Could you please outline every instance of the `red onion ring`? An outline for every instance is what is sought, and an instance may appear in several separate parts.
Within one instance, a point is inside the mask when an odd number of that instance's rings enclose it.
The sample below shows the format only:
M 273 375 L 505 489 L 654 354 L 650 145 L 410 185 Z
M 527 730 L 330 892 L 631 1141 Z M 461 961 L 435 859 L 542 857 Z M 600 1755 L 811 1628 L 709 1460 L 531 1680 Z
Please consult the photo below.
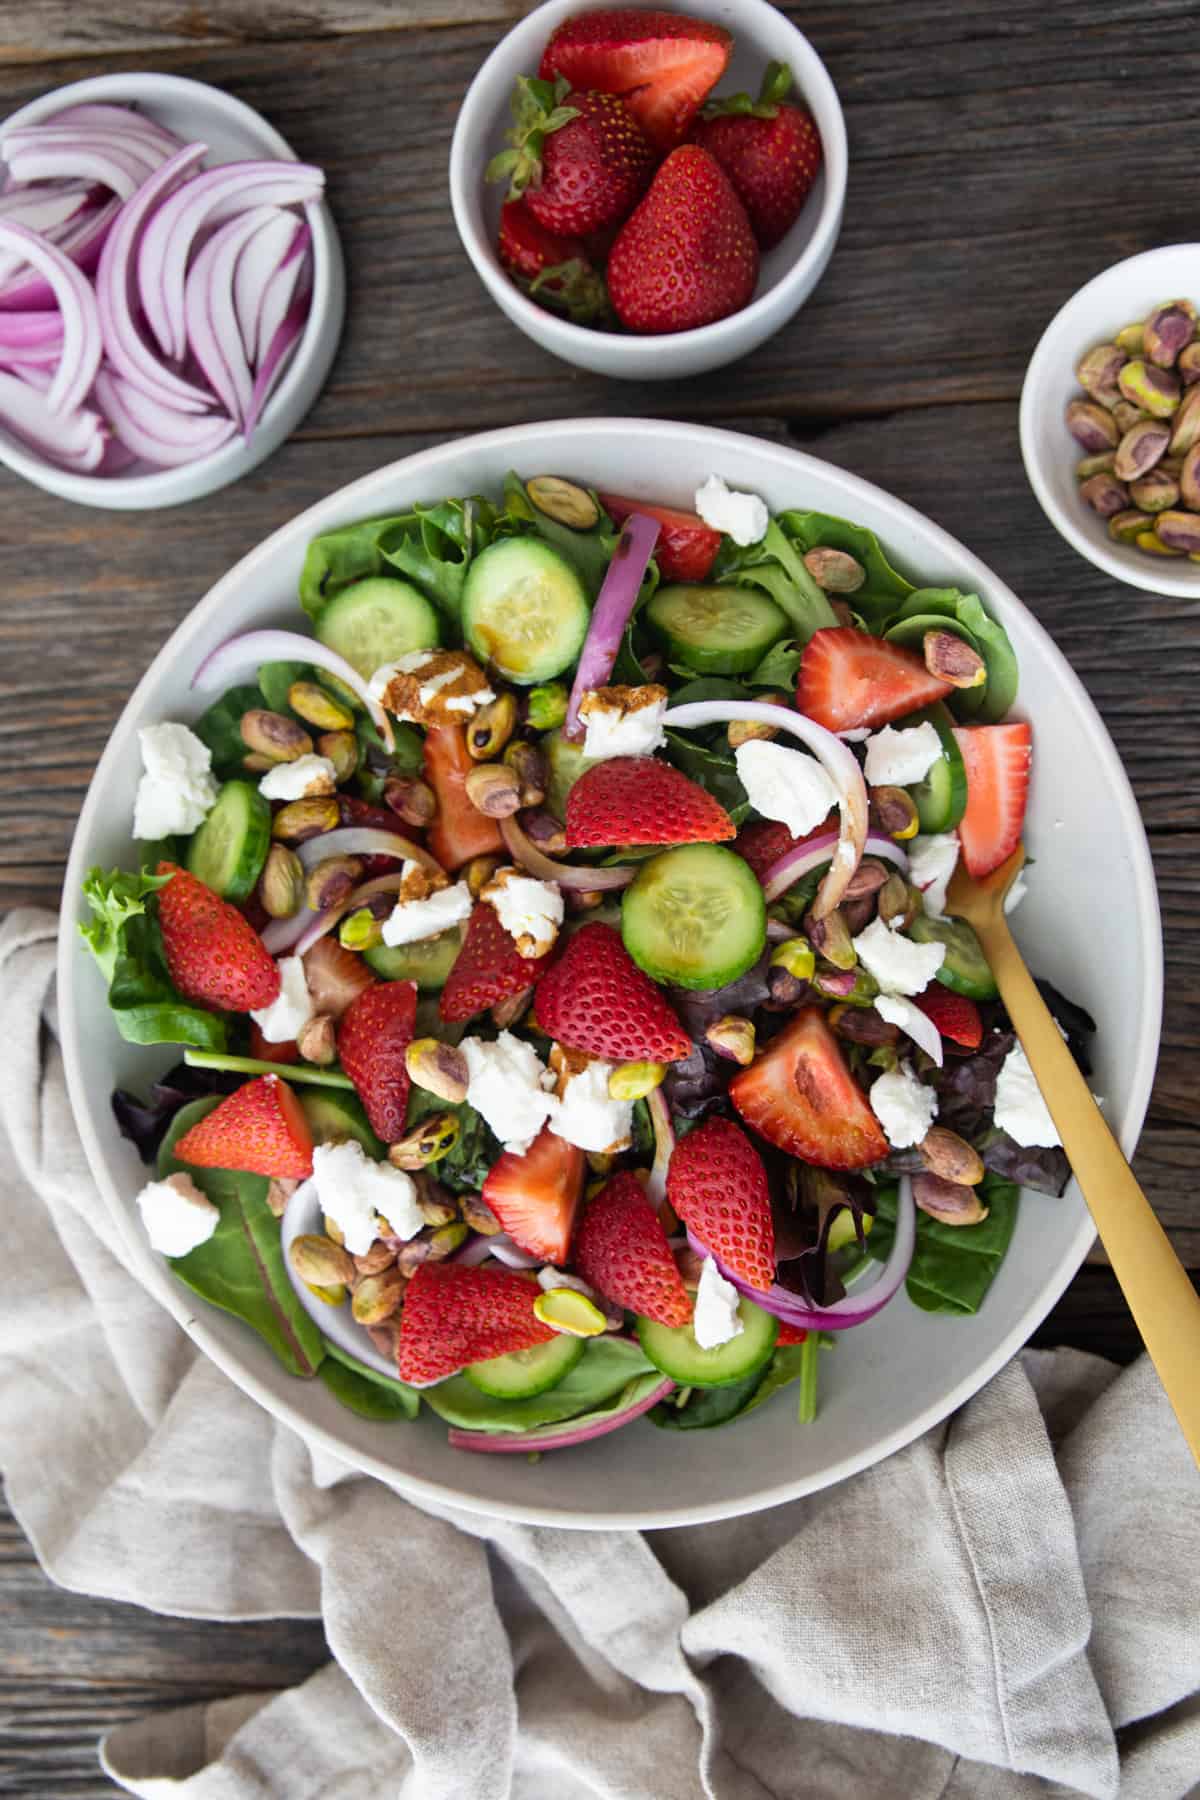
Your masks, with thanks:
M 789 850 L 767 869 L 762 878 L 765 899 L 768 905 L 778 898 L 813 869 L 830 860 L 839 841 L 838 834 L 831 832 L 816 838 L 809 839 Z M 907 854 L 894 840 L 880 833 L 868 831 L 863 849 L 892 863 L 904 874 L 909 866 Z
M 841 826 L 839 841 L 831 865 L 813 900 L 814 917 L 823 919 L 841 900 L 862 856 L 868 829 L 868 796 L 862 773 L 852 751 L 835 735 L 801 713 L 771 703 L 705 701 L 672 708 L 664 716 L 664 724 L 684 729 L 708 724 L 753 720 L 787 731 L 806 745 L 829 775 L 837 792 Z
M 628 886 L 636 874 L 636 867 L 629 865 L 605 867 L 581 867 L 556 861 L 548 857 L 533 844 L 513 816 L 497 820 L 502 837 L 514 860 L 536 879 L 556 882 L 560 887 L 583 892 L 615 891 Z
M 441 864 L 422 846 L 403 835 L 372 827 L 344 826 L 313 837 L 298 845 L 296 852 L 306 872 L 331 856 L 348 855 L 379 855 L 414 861 L 431 873 L 443 874 Z
M 625 628 L 632 613 L 661 529 L 659 522 L 635 511 L 626 517 L 594 607 L 570 693 L 563 736 L 572 741 L 584 737 L 584 726 L 579 720 L 579 707 L 586 691 L 605 685 L 618 655 Z
M 527 1455 L 553 1449 L 564 1448 L 590 1441 L 628 1424 L 647 1412 L 674 1391 L 675 1383 L 667 1377 L 649 1393 L 620 1412 L 582 1427 L 570 1420 L 520 1433 L 489 1434 L 451 1427 L 448 1431 L 448 1442 L 452 1448 L 485 1453 L 514 1453 Z
M 311 226 L 303 219 L 290 249 L 269 278 L 259 300 L 253 340 L 247 343 L 247 353 L 252 365 L 261 369 L 272 343 L 291 309 L 299 284 L 309 268 L 308 250 L 312 240 Z
M 776 1282 L 767 1293 L 755 1288 L 729 1267 L 688 1230 L 689 1245 L 700 1257 L 712 1257 L 722 1275 L 744 1295 L 785 1322 L 812 1330 L 841 1330 L 863 1323 L 880 1311 L 896 1294 L 907 1276 L 915 1244 L 916 1212 L 910 1176 L 900 1176 L 895 1235 L 889 1258 L 872 1284 L 860 1292 L 851 1293 L 828 1307 L 809 1307 L 796 1294 Z
M 878 996 L 874 1004 L 875 1009 L 888 1023 L 894 1023 L 931 1057 L 936 1066 L 943 1067 L 944 1051 L 941 1035 L 935 1023 L 908 997 L 883 994 Z M 881 1001 L 900 1015 L 890 1021 Z
M 346 660 L 313 638 L 294 632 L 267 629 L 249 632 L 225 641 L 203 659 L 192 679 L 191 686 L 205 692 L 231 685 L 266 661 L 298 661 L 318 666 L 333 674 L 354 692 L 366 709 L 388 750 L 394 750 L 394 737 L 390 718 L 370 693 L 366 682 Z

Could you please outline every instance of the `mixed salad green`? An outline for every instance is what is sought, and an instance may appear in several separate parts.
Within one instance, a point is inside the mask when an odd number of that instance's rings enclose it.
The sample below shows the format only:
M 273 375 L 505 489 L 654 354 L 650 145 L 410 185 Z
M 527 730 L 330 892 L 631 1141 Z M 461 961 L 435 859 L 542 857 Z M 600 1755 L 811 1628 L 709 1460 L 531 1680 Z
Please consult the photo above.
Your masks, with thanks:
M 588 1440 L 642 1415 L 673 1431 L 725 1425 L 796 1382 L 801 1418 L 814 1416 L 819 1351 L 905 1289 L 918 1308 L 967 1315 L 981 1307 L 1015 1228 L 1019 1185 L 1061 1194 L 1070 1170 L 969 925 L 944 910 L 954 865 L 984 875 L 1020 843 L 1031 756 L 1030 727 L 1011 717 L 1018 671 L 1009 638 L 975 595 L 909 580 L 865 527 L 809 510 L 776 513 L 712 478 L 695 513 L 597 491 L 564 478 L 508 476 L 502 495 L 452 497 L 321 534 L 309 546 L 298 595 L 310 632 L 255 631 L 221 646 L 195 672 L 198 717 L 147 729 L 135 812 L 136 868 L 88 874 L 88 940 L 122 1037 L 181 1048 L 180 1062 L 142 1095 L 114 1093 L 116 1119 L 154 1171 L 138 1201 L 149 1236 L 178 1279 L 255 1330 L 294 1376 L 320 1379 L 350 1410 L 379 1421 L 415 1418 L 423 1399 L 463 1448 L 538 1451 Z M 1085 1068 L 1087 1013 L 1044 989 Z

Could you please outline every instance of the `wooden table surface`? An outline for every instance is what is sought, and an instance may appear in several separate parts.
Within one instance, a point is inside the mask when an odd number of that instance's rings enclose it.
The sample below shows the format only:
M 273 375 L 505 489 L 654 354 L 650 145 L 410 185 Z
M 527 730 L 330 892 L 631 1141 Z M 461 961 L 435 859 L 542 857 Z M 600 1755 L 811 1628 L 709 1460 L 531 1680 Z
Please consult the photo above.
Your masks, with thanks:
M 350 298 L 345 337 L 327 389 L 291 443 L 237 487 L 175 512 L 136 516 L 77 509 L 0 474 L 0 905 L 56 902 L 78 803 L 108 733 L 148 659 L 214 580 L 267 532 L 339 484 L 450 435 L 552 416 L 647 413 L 723 423 L 802 447 L 884 485 L 964 539 L 1026 600 L 1080 673 L 1112 733 L 1137 792 L 1154 856 L 1162 904 L 1167 974 L 1162 1063 L 1135 1167 L 1189 1267 L 1200 1266 L 1196 1101 L 1200 1091 L 1200 894 L 1197 753 L 1200 624 L 1191 605 L 1119 587 L 1075 556 L 1044 519 L 1024 478 L 1016 436 L 1021 372 L 1041 330 L 1062 301 L 1096 271 L 1140 249 L 1191 235 L 1175 140 L 1163 134 L 1165 66 L 1173 93 L 1188 93 L 1200 72 L 1191 0 L 908 0 L 787 7 L 825 60 L 845 106 L 852 160 L 845 226 L 827 277 L 798 319 L 749 360 L 705 378 L 637 389 L 581 374 L 546 357 L 504 321 L 468 266 L 450 220 L 445 167 L 454 117 L 468 80 L 520 5 L 514 0 L 236 0 L 184 7 L 118 0 L 100 9 L 68 0 L 0 3 L 0 116 L 64 82 L 119 69 L 157 69 L 213 82 L 262 110 L 304 158 L 323 165 L 348 261 Z M 149 1707 L 294 1682 L 325 1657 L 318 1625 L 205 1626 L 78 1598 L 48 1586 L 14 1522 L 0 1518 L 0 1792 L 56 1797 L 113 1794 L 94 1762 L 98 1732 Z M 1115 1284 L 1097 1253 L 1036 1338 L 1129 1358 L 1136 1340 Z

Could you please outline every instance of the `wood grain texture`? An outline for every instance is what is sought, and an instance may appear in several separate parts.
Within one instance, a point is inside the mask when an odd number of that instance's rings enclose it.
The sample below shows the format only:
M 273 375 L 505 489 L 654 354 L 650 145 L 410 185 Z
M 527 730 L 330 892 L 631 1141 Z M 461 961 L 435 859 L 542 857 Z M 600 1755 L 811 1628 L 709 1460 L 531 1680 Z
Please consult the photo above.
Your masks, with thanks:
M 1200 1086 L 1200 776 L 1194 751 L 1200 647 L 1194 607 L 1119 587 L 1076 558 L 1042 517 L 1020 467 L 1015 409 L 1024 366 L 1043 326 L 1080 282 L 1125 254 L 1180 237 L 1178 184 L 1161 181 L 1161 53 L 1168 43 L 1176 92 L 1200 75 L 1200 45 L 1189 0 L 1074 0 L 1049 10 L 1042 0 L 884 0 L 786 7 L 824 58 L 845 105 L 852 161 L 845 227 L 827 276 L 801 315 L 750 359 L 700 380 L 634 388 L 583 374 L 544 356 L 501 317 L 472 272 L 450 223 L 445 168 L 450 135 L 465 86 L 523 0 L 308 0 L 303 4 L 114 0 L 101 9 L 64 0 L 0 0 L 0 117 L 53 86 L 111 69 L 160 69 L 216 83 L 263 111 L 303 156 L 324 165 L 352 279 L 346 334 L 328 386 L 294 441 L 234 489 L 173 513 L 129 517 L 70 507 L 0 472 L 0 904 L 56 903 L 77 806 L 108 733 L 152 655 L 216 578 L 267 533 L 339 484 L 450 435 L 539 418 L 605 413 L 693 418 L 785 441 L 882 484 L 963 538 L 1022 596 L 1079 672 L 1121 752 L 1146 824 L 1160 887 L 1167 971 L 1162 1059 L 1135 1169 L 1187 1263 L 1200 1267 L 1196 1102 Z M 298 1681 L 326 1654 L 317 1625 L 214 1626 L 161 1618 L 50 1589 L 13 1522 L 0 1518 L 0 1792 L 34 1796 L 112 1796 L 94 1761 L 99 1731 L 148 1708 Z M 1110 1272 L 1098 1260 L 1086 1266 L 1033 1341 L 1075 1344 L 1128 1361 L 1138 1342 Z

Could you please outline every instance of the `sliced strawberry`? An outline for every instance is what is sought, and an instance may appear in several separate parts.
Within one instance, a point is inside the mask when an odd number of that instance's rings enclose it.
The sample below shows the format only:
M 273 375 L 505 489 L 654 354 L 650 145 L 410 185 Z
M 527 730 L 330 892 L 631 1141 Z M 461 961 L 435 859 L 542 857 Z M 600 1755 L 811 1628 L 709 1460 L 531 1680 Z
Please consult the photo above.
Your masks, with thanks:
M 818 1007 L 802 1008 L 748 1068 L 739 1072 L 730 1083 L 729 1095 L 744 1121 L 764 1138 L 787 1153 L 819 1167 L 842 1169 L 866 1167 L 887 1156 L 888 1144 L 866 1098 L 846 1066 L 837 1042 Z
M 461 1370 L 468 1364 L 535 1347 L 551 1340 L 556 1333 L 537 1318 L 532 1308 L 541 1291 L 531 1276 L 501 1268 L 472 1268 L 445 1262 L 419 1264 L 406 1289 L 400 1323 L 397 1357 L 399 1378 L 415 1386 L 427 1386 Z
M 780 1321 L 776 1342 L 776 1349 L 803 1344 L 808 1336 L 807 1330 L 784 1321 Z
M 482 1188 L 482 1197 L 498 1218 L 504 1231 L 523 1249 L 561 1267 L 567 1261 L 574 1222 L 582 1190 L 585 1161 L 583 1152 L 545 1127 L 523 1155 L 506 1151 L 492 1168 Z
M 376 977 L 360 956 L 342 946 L 335 935 L 328 933 L 313 944 L 303 957 L 306 981 L 315 1013 L 339 1020 L 357 997 L 375 983 Z
M 633 963 L 616 928 L 599 921 L 583 925 L 571 938 L 538 983 L 534 1005 L 536 1019 L 543 1030 L 565 1046 L 616 1062 L 643 1060 L 668 1063 L 688 1056 L 692 1044 L 660 989 Z
M 782 822 L 767 820 L 753 821 L 742 827 L 733 847 L 749 864 L 760 881 L 764 880 L 772 865 L 789 851 L 838 829 L 837 818 L 832 815 L 804 837 L 794 837 Z
M 774 1230 L 766 1171 L 758 1153 L 736 1123 L 712 1117 L 678 1142 L 668 1165 L 667 1200 L 695 1237 L 714 1256 L 758 1290 L 767 1291 L 775 1280 Z
M 255 1022 L 251 1021 L 249 1032 L 249 1054 L 255 1059 L 285 1064 L 291 1064 L 300 1061 L 299 1047 L 295 1040 L 273 1042 L 265 1038 L 260 1028 Z
M 312 1174 L 312 1138 L 306 1115 L 289 1085 L 272 1073 L 250 1081 L 228 1096 L 178 1140 L 173 1149 L 178 1160 L 200 1167 L 212 1167 L 249 1172 L 272 1178 L 304 1178 Z
M 405 1054 L 414 1032 L 417 991 L 412 981 L 375 982 L 352 1002 L 341 1020 L 337 1035 L 338 1054 L 343 1069 L 353 1082 L 373 1130 L 384 1143 L 394 1143 L 403 1136 L 410 1082 Z
M 428 847 L 445 869 L 451 872 L 476 856 L 489 855 L 503 850 L 503 841 L 497 824 L 473 806 L 465 792 L 465 778 L 476 765 L 468 753 L 464 726 L 435 726 L 427 729 L 424 747 L 424 773 L 437 798 L 438 812 L 427 834 Z
M 955 728 L 955 737 L 965 762 L 967 781 L 967 807 L 958 829 L 963 861 L 969 874 L 976 879 L 986 876 L 1007 859 L 1021 841 L 1031 769 L 1032 731 L 1028 723 L 1011 723 Z
M 635 1174 L 621 1170 L 586 1207 L 578 1230 L 575 1263 L 580 1274 L 598 1291 L 617 1304 L 669 1326 L 685 1326 L 692 1317 L 692 1304 L 672 1255 L 663 1226 Z
M 463 943 L 438 1001 L 440 1015 L 447 1023 L 461 1023 L 503 1001 L 515 998 L 535 982 L 545 960 L 521 957 L 511 936 L 504 928 L 493 905 L 481 902 L 473 908 Z
M 799 711 L 834 732 L 882 725 L 953 693 L 952 685 L 930 674 L 921 658 L 912 651 L 848 626 L 817 630 L 804 649 L 799 673 L 796 702 Z
M 651 757 L 613 757 L 591 767 L 572 785 L 567 800 L 565 830 L 569 848 L 633 845 L 661 845 L 723 841 L 736 836 L 736 829 L 726 811 L 708 792 L 671 765 Z
M 981 1044 L 983 1032 L 982 1020 L 976 1003 L 968 997 L 954 992 L 935 980 L 921 993 L 915 996 L 913 1002 L 934 1024 L 941 1035 L 966 1048 L 975 1049 Z
M 609 515 L 618 526 L 633 512 L 653 518 L 661 527 L 654 554 L 663 581 L 702 582 L 707 580 L 722 541 L 722 534 L 708 526 L 693 512 L 656 505 L 614 494 L 602 493 L 598 497 Z
M 575 15 L 556 28 L 543 54 L 539 72 L 543 79 L 563 74 L 574 88 L 594 89 L 620 95 L 653 144 L 663 151 L 681 142 L 698 108 L 727 68 L 732 47 L 730 32 L 718 25 L 674 12 L 619 8 Z
M 184 998 L 202 1006 L 222 1010 L 247 1012 L 269 1007 L 281 992 L 278 967 L 243 914 L 193 875 L 166 861 L 158 863 L 157 874 L 171 877 L 157 895 L 157 910 L 167 968 L 175 987 Z

